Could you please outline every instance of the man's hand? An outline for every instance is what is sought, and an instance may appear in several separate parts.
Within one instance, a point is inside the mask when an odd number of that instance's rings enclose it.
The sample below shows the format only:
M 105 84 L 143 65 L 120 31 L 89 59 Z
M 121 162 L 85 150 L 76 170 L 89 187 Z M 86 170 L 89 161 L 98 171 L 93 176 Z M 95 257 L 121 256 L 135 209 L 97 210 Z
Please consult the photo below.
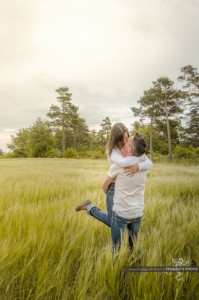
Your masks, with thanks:
M 124 172 L 129 176 L 133 177 L 132 176 L 138 171 L 139 171 L 139 167 L 138 164 L 135 164 L 135 165 L 128 167 L 126 167 Z

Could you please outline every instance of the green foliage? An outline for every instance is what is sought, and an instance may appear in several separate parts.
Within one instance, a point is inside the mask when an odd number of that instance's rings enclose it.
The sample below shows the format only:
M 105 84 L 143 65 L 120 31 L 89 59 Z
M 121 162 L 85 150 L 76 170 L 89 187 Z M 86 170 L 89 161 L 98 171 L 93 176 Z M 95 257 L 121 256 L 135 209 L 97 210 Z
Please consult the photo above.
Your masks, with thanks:
M 48 123 L 43 121 L 39 118 L 38 118 L 32 127 L 20 130 L 15 136 L 11 136 L 12 141 L 11 142 L 8 146 L 9 149 L 12 150 L 12 156 L 15 157 L 47 157 L 47 155 L 48 151 L 52 151 L 53 150 L 55 145 L 55 141 Z
M 15 136 L 11 135 L 11 143 L 10 143 L 7 145 L 10 150 L 12 151 L 13 155 L 13 157 L 27 157 L 29 156 L 30 144 L 30 140 L 31 130 L 28 128 L 24 129 L 21 129 Z
M 184 96 L 185 100 L 185 104 L 187 108 L 186 121 L 186 127 L 184 130 L 184 134 L 182 139 L 185 144 L 186 142 L 186 145 L 191 145 L 195 147 L 199 147 L 199 73 L 197 72 L 197 68 L 194 68 L 190 65 L 188 65 L 181 68 L 181 71 L 182 75 L 178 77 L 178 80 L 182 82 L 183 84 Z
M 79 158 L 79 155 L 76 149 L 72 148 L 68 148 L 65 150 L 64 157 L 67 158 Z
M 60 105 L 61 106 L 51 105 L 50 110 L 47 115 L 53 120 L 52 123 L 55 127 L 67 127 L 71 117 L 71 98 L 72 94 L 68 92 L 70 90 L 66 87 L 61 87 L 55 91 L 58 93 L 58 94 L 57 98 Z
M 158 152 L 160 155 L 159 157 L 164 157 L 161 155 L 167 155 L 168 153 L 168 143 L 165 125 L 162 121 L 156 121 L 156 124 L 153 125 L 153 156 L 157 155 Z M 150 125 L 146 125 L 143 123 L 136 121 L 132 124 L 132 129 L 130 132 L 131 135 L 133 135 L 137 132 L 139 132 L 144 137 L 146 141 L 148 146 L 148 150 L 146 151 L 150 152 Z M 172 147 L 175 148 L 176 143 L 179 143 L 178 138 L 178 136 L 176 130 L 178 122 L 178 120 L 172 120 L 170 123 L 171 127 Z
M 62 155 L 61 151 L 57 150 L 49 150 L 45 153 L 45 157 L 48 158 L 61 158 L 62 156 Z
M 139 108 L 133 107 L 131 109 L 135 116 L 139 116 L 142 123 L 143 119 L 149 118 L 150 125 L 150 129 L 149 134 L 150 138 L 149 143 L 150 147 L 151 157 L 153 157 L 153 151 L 156 150 L 156 146 L 153 141 L 155 133 L 155 131 L 158 132 L 161 139 L 161 130 L 157 127 L 162 127 L 162 131 L 164 132 L 164 140 L 167 135 L 168 151 L 170 159 L 172 161 L 172 149 L 171 147 L 172 143 L 172 139 L 174 135 L 174 131 L 177 136 L 174 137 L 174 140 L 178 139 L 177 129 L 174 129 L 178 126 L 178 122 L 174 122 L 174 117 L 178 114 L 182 112 L 180 106 L 182 95 L 181 91 L 175 90 L 173 87 L 173 82 L 167 77 L 161 77 L 153 82 L 153 86 L 148 90 L 144 91 L 144 95 L 138 100 Z M 173 129 L 171 134 L 171 128 Z
M 47 152 L 54 150 L 55 145 L 55 141 L 50 127 L 48 122 L 44 122 L 39 118 L 38 118 L 31 128 L 29 151 L 29 156 L 32 157 L 46 157 L 48 156 Z
M 89 134 L 88 146 L 86 150 L 88 151 L 89 150 L 93 150 L 98 149 L 102 150 L 105 149 L 103 145 L 101 145 L 100 141 L 100 137 L 98 133 L 94 130 L 92 130 Z
M 78 155 L 82 158 L 84 158 L 89 159 L 87 158 L 94 159 L 102 159 L 106 158 L 106 156 L 105 151 L 95 150 L 81 150 L 77 152 L 80 154 Z
M 87 143 L 89 130 L 84 119 L 79 117 L 78 111 L 78 107 L 72 104 L 71 101 L 72 94 L 69 93 L 69 89 L 65 87 L 62 87 L 56 90 L 59 96 L 57 98 L 60 106 L 51 105 L 50 110 L 47 115 L 47 116 L 51 118 L 51 125 L 59 138 L 58 143 L 56 147 L 62 151 L 62 155 L 64 156 L 65 150 L 67 148 L 72 147 L 76 149 L 83 146 Z
M 199 75 L 196 68 L 189 65 L 181 68 L 182 74 L 178 79 L 183 82 L 183 92 L 179 90 L 174 89 L 173 82 L 167 77 L 161 77 L 154 81 L 151 88 L 144 91 L 143 95 L 138 101 L 139 107 L 132 107 L 131 109 L 134 115 L 140 118 L 140 122 L 134 122 L 133 126 L 132 133 L 139 132 L 144 136 L 148 144 L 148 150 L 153 157 L 153 152 L 166 155 L 169 153 L 170 161 L 172 157 L 172 151 L 179 143 L 197 148 L 199 144 Z M 12 152 L 3 157 L 60 157 L 65 155 L 65 149 L 72 148 L 76 149 L 79 156 L 86 158 L 105 158 L 104 151 L 111 128 L 110 117 L 105 117 L 100 124 L 101 128 L 98 132 L 94 130 L 90 132 L 85 120 L 78 115 L 78 107 L 71 103 L 72 99 L 72 95 L 67 87 L 61 87 L 56 90 L 58 105 L 51 105 L 50 109 L 47 115 L 51 120 L 49 123 L 38 118 L 34 124 L 29 128 L 21 129 L 15 136 L 11 136 L 11 141 L 7 146 Z M 181 123 L 181 119 L 177 116 L 182 113 L 184 108 L 188 109 L 184 113 L 186 124 L 184 129 Z M 2 150 L 0 151 L 0 157 L 2 157 Z M 182 101 L 184 101 L 182 110 Z
M 149 148 L 149 142 L 150 144 L 149 137 L 149 133 L 150 129 L 148 125 L 144 125 L 143 123 L 136 121 L 132 124 L 132 130 L 130 131 L 130 135 L 133 135 L 138 132 L 144 137 L 147 143 L 147 144 Z
M 199 160 L 199 148 L 195 148 L 192 146 L 187 147 L 183 147 L 179 145 L 177 145 L 174 151 L 174 157 L 177 158 L 182 159 L 180 158 L 186 159 L 190 159 L 190 160 L 198 158 Z
M 61 127 L 62 133 L 62 155 L 64 155 L 65 147 L 66 142 L 65 131 L 68 126 L 70 127 L 71 118 L 72 118 L 73 111 L 71 111 L 75 109 L 75 106 L 71 104 L 71 97 L 72 95 L 67 87 L 61 87 L 56 90 L 58 94 L 57 98 L 59 103 L 59 106 L 55 105 L 51 105 L 50 110 L 46 115 L 52 119 L 51 124 L 55 129 L 60 129 Z
M 10 159 L 8 158 L 16 158 L 13 152 L 9 152 L 0 157 L 3 159 L 6 158 Z
M 101 129 L 99 130 L 98 134 L 100 145 L 105 147 L 107 143 L 108 139 L 111 129 L 112 126 L 111 123 L 110 119 L 111 118 L 107 117 L 103 119 L 100 125 Z

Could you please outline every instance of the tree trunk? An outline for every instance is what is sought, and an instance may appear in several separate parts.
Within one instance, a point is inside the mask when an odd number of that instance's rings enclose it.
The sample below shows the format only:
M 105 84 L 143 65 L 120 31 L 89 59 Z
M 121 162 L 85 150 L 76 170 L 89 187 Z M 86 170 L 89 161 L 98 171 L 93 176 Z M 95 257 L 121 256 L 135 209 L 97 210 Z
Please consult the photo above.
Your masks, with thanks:
M 152 138 L 153 126 L 153 117 L 151 117 L 150 128 L 150 159 L 153 160 L 153 142 Z
M 169 159 L 170 163 L 172 160 L 172 154 L 171 141 L 170 126 L 169 122 L 168 109 L 167 105 L 167 101 L 165 98 L 165 103 L 166 117 L 167 129 L 168 141 L 168 145 Z
M 77 139 L 74 133 L 73 134 L 73 139 L 74 143 L 74 147 L 77 151 Z
M 65 149 L 65 128 L 63 124 L 62 129 L 62 157 L 64 157 Z

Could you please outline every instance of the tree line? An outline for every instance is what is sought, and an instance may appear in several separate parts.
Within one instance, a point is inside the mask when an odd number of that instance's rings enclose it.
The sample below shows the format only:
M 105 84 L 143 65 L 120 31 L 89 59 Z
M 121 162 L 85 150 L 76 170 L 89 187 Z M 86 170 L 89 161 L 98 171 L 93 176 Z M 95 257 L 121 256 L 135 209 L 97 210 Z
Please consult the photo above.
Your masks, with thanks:
M 101 129 L 97 132 L 94 130 L 90 131 L 84 118 L 80 117 L 78 113 L 79 108 L 72 103 L 72 95 L 69 91 L 68 87 L 61 87 L 56 90 L 57 96 L 57 105 L 52 104 L 47 114 L 48 120 L 42 120 L 39 118 L 28 128 L 23 128 L 15 135 L 11 135 L 11 142 L 7 146 L 11 152 L 5 156 L 10 157 L 72 157 L 76 158 L 81 157 L 88 157 L 97 158 L 104 157 L 104 150 L 111 127 L 111 122 L 109 117 L 105 117 L 100 125 Z
M 155 81 L 153 81 L 151 87 L 144 91 L 142 96 L 138 100 L 136 106 L 131 107 L 132 115 L 140 119 L 134 122 L 130 131 L 131 134 L 138 132 L 142 134 L 148 142 L 151 159 L 159 155 L 166 155 L 171 162 L 174 156 L 178 158 L 197 158 L 199 154 L 199 74 L 196 68 L 188 65 L 181 68 L 181 74 L 177 80 L 182 83 L 181 89 L 174 88 L 174 82 L 167 77 L 160 77 Z M 11 136 L 11 142 L 7 145 L 10 152 L 4 157 L 84 157 L 99 158 L 104 157 L 105 147 L 112 124 L 108 115 L 101 122 L 99 131 L 90 130 L 84 118 L 80 117 L 78 110 L 79 108 L 72 103 L 72 95 L 69 91 L 68 87 L 61 87 L 56 90 L 57 96 L 57 105 L 52 104 L 47 114 L 48 120 L 42 120 L 39 117 L 30 127 L 21 129 L 17 134 Z M 0 155 L 4 155 L 1 150 Z
M 145 131 L 144 135 L 149 137 L 150 153 L 151 159 L 153 159 L 154 151 L 164 154 L 168 154 L 170 162 L 173 158 L 173 150 L 175 151 L 175 155 L 181 158 L 197 158 L 199 154 L 198 150 L 199 144 L 199 75 L 196 68 L 195 68 L 190 65 L 181 68 L 181 75 L 177 78 L 182 84 L 182 89 L 174 89 L 174 82 L 167 77 L 161 77 L 152 82 L 152 86 L 146 90 L 137 102 L 138 102 L 139 107 L 131 107 L 134 116 L 139 116 L 141 122 L 134 122 L 134 128 L 137 131 Z M 148 126 L 146 126 L 146 120 L 148 120 Z

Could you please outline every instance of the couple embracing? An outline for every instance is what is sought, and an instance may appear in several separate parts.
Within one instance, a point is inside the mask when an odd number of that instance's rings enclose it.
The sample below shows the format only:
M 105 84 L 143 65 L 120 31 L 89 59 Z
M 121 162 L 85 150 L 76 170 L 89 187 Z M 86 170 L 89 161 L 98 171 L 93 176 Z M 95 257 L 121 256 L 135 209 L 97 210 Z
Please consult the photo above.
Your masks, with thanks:
M 153 164 L 149 158 L 144 154 L 147 148 L 146 142 L 142 136 L 137 133 L 133 136 L 129 137 L 128 129 L 121 123 L 117 123 L 112 127 L 107 146 L 107 154 L 110 167 L 108 171 L 108 174 L 102 185 L 103 190 L 106 194 L 106 198 L 107 214 L 93 204 L 90 200 L 87 200 L 76 207 L 76 211 L 86 210 L 88 214 L 102 222 L 111 228 L 111 232 L 113 251 L 120 246 L 122 231 L 128 231 L 129 243 L 130 249 L 133 250 L 135 238 L 137 237 L 140 228 L 144 207 L 144 193 L 147 170 L 151 168 Z

